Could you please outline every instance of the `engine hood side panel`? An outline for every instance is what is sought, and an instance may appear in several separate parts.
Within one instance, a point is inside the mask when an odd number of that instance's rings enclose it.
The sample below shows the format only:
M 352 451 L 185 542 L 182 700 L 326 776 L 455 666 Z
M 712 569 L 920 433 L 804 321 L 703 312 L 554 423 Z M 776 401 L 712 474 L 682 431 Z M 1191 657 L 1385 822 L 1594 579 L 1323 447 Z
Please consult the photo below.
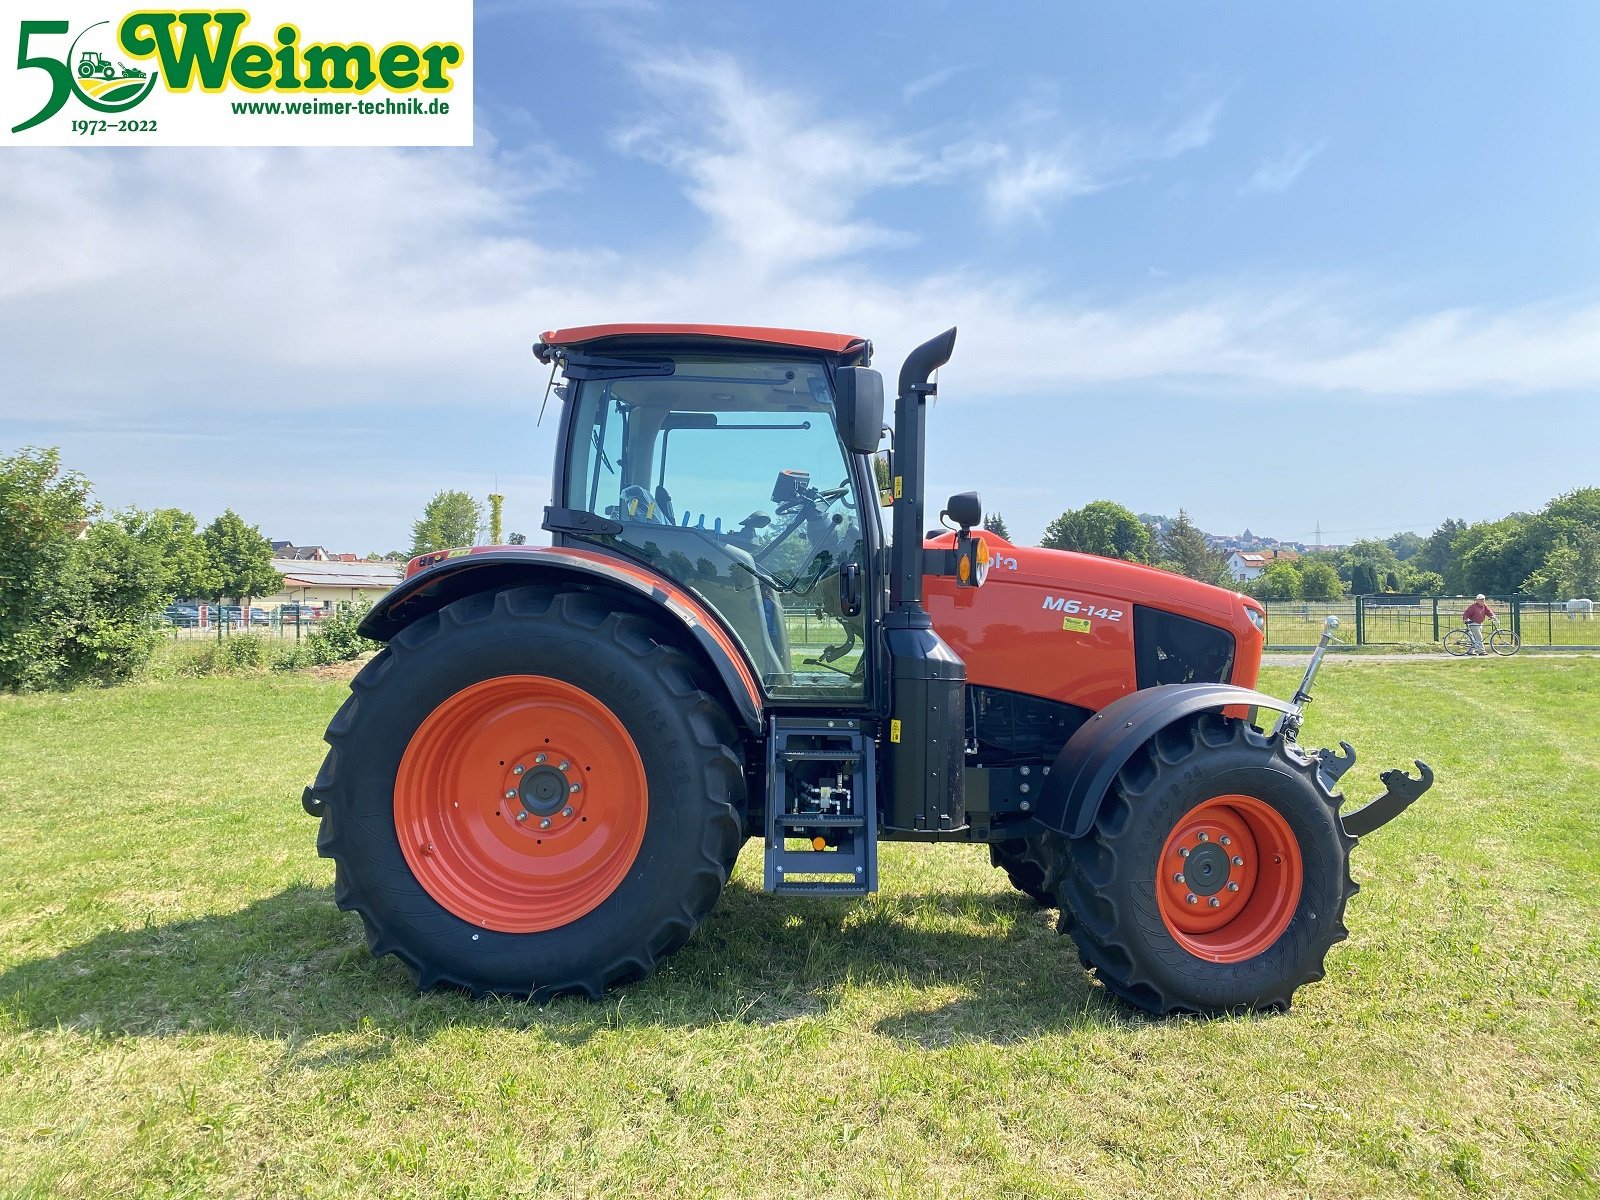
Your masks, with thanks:
M 924 578 L 925 602 L 940 635 L 966 662 L 970 683 L 1036 695 L 1097 711 L 1137 689 L 1133 629 L 1134 605 L 1155 607 L 1228 630 L 1237 642 L 1231 683 L 1253 688 L 1258 676 L 1263 637 L 1247 617 L 1242 595 L 1153 568 L 1090 555 L 1016 546 L 986 531 L 977 531 L 989 544 L 992 565 L 984 587 L 958 590 L 953 579 L 933 576 Z M 954 535 L 929 540 L 929 548 L 949 548 Z

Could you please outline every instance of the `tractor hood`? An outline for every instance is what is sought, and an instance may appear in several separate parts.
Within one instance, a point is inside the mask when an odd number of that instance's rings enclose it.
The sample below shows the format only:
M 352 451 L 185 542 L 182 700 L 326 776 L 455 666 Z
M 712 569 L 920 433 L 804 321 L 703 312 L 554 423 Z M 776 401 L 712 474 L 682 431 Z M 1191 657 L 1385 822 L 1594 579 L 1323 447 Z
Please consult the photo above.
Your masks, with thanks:
M 1093 555 L 1014 545 L 990 531 L 974 530 L 988 545 L 991 565 L 984 587 L 958 590 L 953 580 L 927 576 L 924 601 L 939 633 L 966 662 L 970 683 L 1050 698 L 1095 710 L 1139 688 L 1163 683 L 1196 681 L 1206 674 L 1249 688 L 1256 683 L 1264 637 L 1257 624 L 1261 606 L 1242 594 L 1151 567 Z M 954 543 L 953 533 L 928 540 L 928 548 L 949 549 Z

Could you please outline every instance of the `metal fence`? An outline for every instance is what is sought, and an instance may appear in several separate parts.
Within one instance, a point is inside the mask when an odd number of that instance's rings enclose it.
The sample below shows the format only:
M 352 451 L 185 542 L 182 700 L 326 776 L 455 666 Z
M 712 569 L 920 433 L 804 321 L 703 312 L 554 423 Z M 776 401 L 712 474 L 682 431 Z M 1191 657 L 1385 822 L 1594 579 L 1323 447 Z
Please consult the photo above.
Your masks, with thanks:
M 1445 634 L 1463 624 L 1462 614 L 1473 601 L 1471 597 L 1439 597 L 1384 594 L 1357 597 L 1328 602 L 1277 601 L 1263 602 L 1267 613 L 1266 641 L 1269 649 L 1306 649 L 1315 645 L 1327 615 L 1338 616 L 1341 625 L 1337 635 L 1344 643 L 1363 646 L 1438 645 Z M 1488 601 L 1502 625 L 1517 632 L 1524 646 L 1560 649 L 1600 649 L 1600 614 L 1582 605 L 1501 596 Z

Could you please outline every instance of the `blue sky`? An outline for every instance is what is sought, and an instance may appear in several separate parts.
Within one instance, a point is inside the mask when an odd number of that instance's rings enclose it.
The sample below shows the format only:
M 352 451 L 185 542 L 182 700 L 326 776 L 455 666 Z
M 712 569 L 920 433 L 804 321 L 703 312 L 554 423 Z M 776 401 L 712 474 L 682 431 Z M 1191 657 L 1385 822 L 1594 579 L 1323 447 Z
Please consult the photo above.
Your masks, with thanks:
M 535 426 L 544 379 L 527 348 L 545 328 L 611 320 L 694 320 L 836 329 L 871 336 L 890 380 L 910 346 L 954 323 L 962 330 L 931 424 L 934 494 L 974 487 L 1030 542 L 1061 509 L 1108 497 L 1141 511 L 1188 510 L 1205 529 L 1340 541 L 1535 508 L 1560 491 L 1600 483 L 1600 99 L 1600 10 L 1591 5 L 1113 5 L 540 3 L 477 0 L 477 147 L 434 151 L 15 151 L 0 156 L 0 448 L 57 444 L 109 505 L 182 506 L 204 519 L 231 505 L 271 536 L 360 552 L 402 548 L 426 498 L 443 487 L 507 493 L 508 527 L 535 534 L 548 491 L 554 420 Z

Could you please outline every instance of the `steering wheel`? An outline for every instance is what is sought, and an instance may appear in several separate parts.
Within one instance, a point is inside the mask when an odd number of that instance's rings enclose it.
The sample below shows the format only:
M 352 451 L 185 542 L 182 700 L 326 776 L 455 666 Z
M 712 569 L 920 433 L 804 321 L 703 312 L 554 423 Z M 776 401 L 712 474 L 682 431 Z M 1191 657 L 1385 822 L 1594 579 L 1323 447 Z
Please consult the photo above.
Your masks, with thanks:
M 666 524 L 666 518 L 660 506 L 644 487 L 637 485 L 628 485 L 622 489 L 619 498 L 622 505 L 623 515 L 632 519 L 651 523 Z

